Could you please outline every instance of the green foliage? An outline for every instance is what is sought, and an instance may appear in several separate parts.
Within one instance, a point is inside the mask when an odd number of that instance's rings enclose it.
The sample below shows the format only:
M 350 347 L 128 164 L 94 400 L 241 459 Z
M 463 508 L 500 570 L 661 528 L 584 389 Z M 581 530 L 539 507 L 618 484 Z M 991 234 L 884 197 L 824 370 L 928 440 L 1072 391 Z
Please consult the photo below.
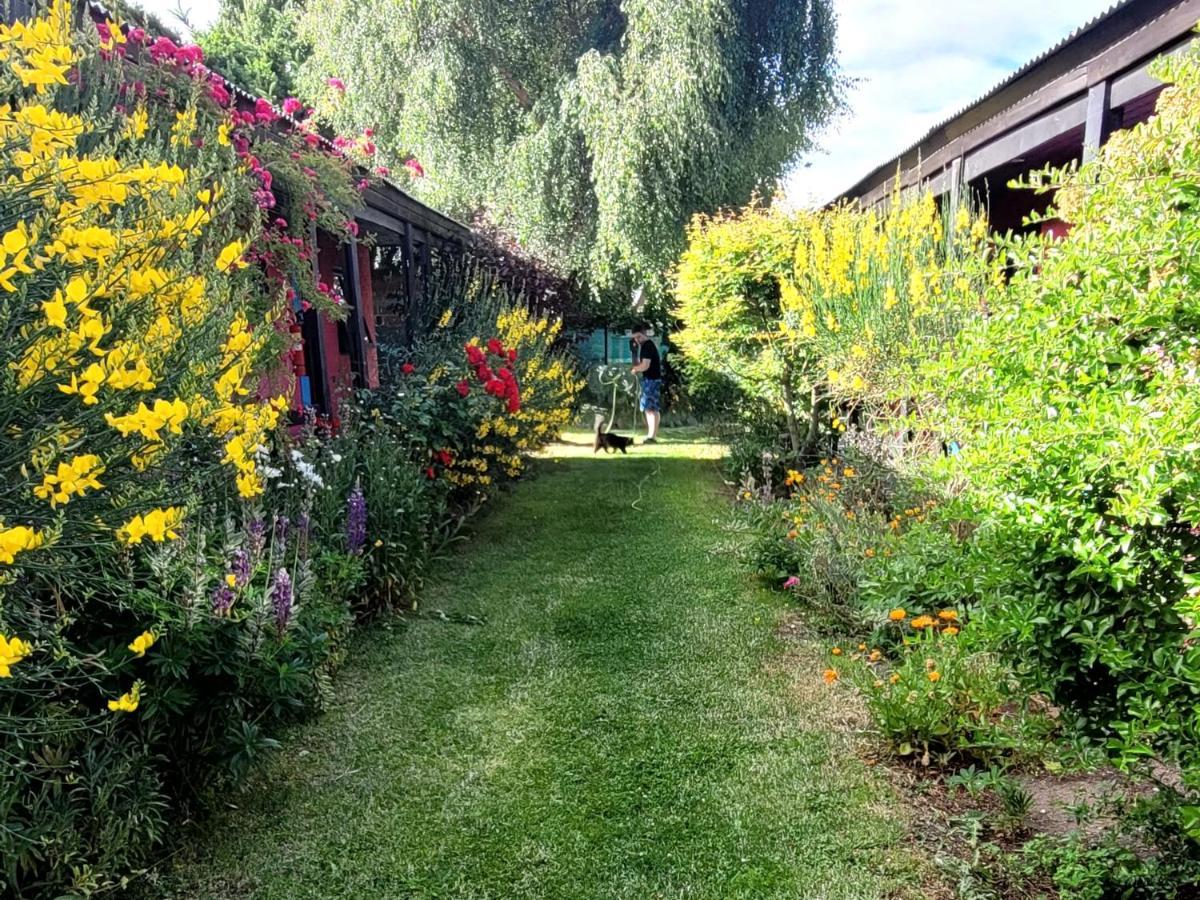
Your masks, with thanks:
M 1175 84 L 1163 92 L 1153 121 L 1115 136 L 1095 161 L 1077 171 L 1039 175 L 1038 182 L 1057 190 L 1057 214 L 1075 225 L 1069 239 L 1057 242 L 1031 238 L 1008 245 L 1015 269 L 1009 288 L 989 297 L 990 316 L 975 320 L 932 369 L 928 393 L 946 406 L 934 422 L 944 433 L 962 437 L 965 454 L 948 465 L 971 482 L 984 551 L 1002 562 L 1012 581 L 988 603 L 989 625 L 1006 651 L 1127 763 L 1159 752 L 1200 765 L 1196 694 L 1200 678 L 1200 645 L 1195 641 L 1200 589 L 1195 560 L 1200 553 L 1200 396 L 1197 292 L 1200 288 L 1200 211 L 1194 187 L 1200 164 L 1200 52 L 1194 49 L 1163 67 Z
M 297 36 L 297 24 L 300 8 L 293 0 L 236 0 L 222 3 L 218 18 L 208 29 L 198 34 L 197 39 L 205 54 L 208 64 L 239 86 L 260 96 L 277 101 L 295 95 L 298 89 L 296 81 L 300 65 L 311 54 L 311 47 Z
M 381 144 L 399 161 L 414 152 L 430 176 L 414 185 L 423 198 L 464 217 L 481 211 L 561 269 L 588 273 L 592 286 L 625 304 L 631 287 L 644 284 L 657 302 L 665 296 L 664 274 L 681 250 L 684 225 L 694 213 L 745 203 L 755 191 L 769 191 L 838 106 L 833 13 L 828 0 L 712 0 L 696 5 L 654 0 L 594 0 L 573 4 L 531 0 L 424 0 L 403 4 L 313 0 L 301 19 L 301 36 L 315 48 L 304 68 L 304 85 L 345 128 L 376 126 Z M 341 77 L 349 89 L 344 97 L 323 90 L 328 76 Z

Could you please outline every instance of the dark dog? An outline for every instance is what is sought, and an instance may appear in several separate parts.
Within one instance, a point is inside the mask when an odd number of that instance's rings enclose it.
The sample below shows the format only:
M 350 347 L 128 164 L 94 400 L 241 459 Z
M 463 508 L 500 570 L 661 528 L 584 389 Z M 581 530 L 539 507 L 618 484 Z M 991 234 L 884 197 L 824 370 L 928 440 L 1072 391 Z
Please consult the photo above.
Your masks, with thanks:
M 629 447 L 634 444 L 633 439 L 601 430 L 601 423 L 597 422 L 594 439 L 593 453 L 598 452 L 602 447 L 608 453 L 618 449 L 624 455 Z

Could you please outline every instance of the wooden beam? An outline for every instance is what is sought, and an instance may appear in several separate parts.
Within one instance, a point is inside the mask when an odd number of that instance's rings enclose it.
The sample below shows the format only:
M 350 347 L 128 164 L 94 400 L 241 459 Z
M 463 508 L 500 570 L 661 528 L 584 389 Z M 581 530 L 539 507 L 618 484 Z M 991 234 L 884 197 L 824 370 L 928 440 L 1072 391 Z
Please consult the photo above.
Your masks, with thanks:
M 1088 103 L 1086 95 L 1053 112 L 1042 116 L 965 156 L 964 165 L 965 180 L 970 181 L 984 174 L 1020 158 L 1040 146 L 1084 124 L 1087 112 Z
M 1131 67 L 1167 52 L 1177 52 L 1194 38 L 1193 27 L 1200 18 L 1200 0 L 1183 0 L 1174 4 L 1144 1 L 1115 14 L 1101 33 L 1083 35 L 1076 41 L 1091 40 L 1077 48 L 1067 45 L 1013 81 L 933 131 L 905 153 L 876 168 L 842 196 L 860 198 L 864 204 L 876 203 L 889 192 L 899 162 L 905 188 L 920 180 L 922 172 L 937 171 L 949 165 L 956 156 L 964 156 L 1032 118 L 1084 95 L 1090 85 L 1121 75 Z M 1079 58 L 1086 48 L 1103 38 L 1109 41 L 1089 58 Z M 1128 30 L 1123 37 L 1113 33 L 1119 28 Z M 1132 99 L 1122 90 L 1122 102 Z M 1132 81 L 1122 88 L 1134 87 Z
M 1087 96 L 1083 145 L 1083 161 L 1086 162 L 1092 159 L 1109 136 L 1111 130 L 1112 116 L 1110 105 L 1111 97 L 1111 81 L 1105 80 L 1092 85 L 1089 89 Z
M 368 205 L 364 205 L 354 212 L 354 218 L 366 224 L 368 228 L 382 237 L 386 237 L 398 243 L 402 240 L 404 228 L 403 221 L 384 211 Z

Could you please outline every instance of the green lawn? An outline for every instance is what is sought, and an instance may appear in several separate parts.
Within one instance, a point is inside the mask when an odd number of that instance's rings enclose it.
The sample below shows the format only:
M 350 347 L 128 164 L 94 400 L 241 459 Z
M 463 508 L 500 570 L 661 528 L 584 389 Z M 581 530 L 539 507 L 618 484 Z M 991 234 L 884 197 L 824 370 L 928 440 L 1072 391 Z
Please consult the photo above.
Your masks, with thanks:
M 154 890 L 172 897 L 331 898 L 468 897 L 523 898 L 877 898 L 920 893 L 891 793 L 847 748 L 833 694 L 820 683 L 820 657 L 775 636 L 785 605 L 780 597 L 756 587 L 732 553 L 714 445 L 672 442 L 614 457 L 592 457 L 589 435 L 575 435 L 540 463 L 541 474 L 503 499 L 427 588 L 422 609 L 449 613 L 450 622 L 421 617 L 403 629 L 367 631 L 338 682 L 336 707 L 319 720 L 286 736 L 284 750 L 222 812 L 198 828 L 187 854 L 154 878 Z

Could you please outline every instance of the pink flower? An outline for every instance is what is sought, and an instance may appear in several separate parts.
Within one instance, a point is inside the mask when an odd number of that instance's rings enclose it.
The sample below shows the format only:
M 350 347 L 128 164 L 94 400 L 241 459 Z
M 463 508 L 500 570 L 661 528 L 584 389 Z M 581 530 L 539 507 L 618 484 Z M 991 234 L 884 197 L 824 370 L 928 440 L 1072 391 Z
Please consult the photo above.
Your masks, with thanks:
M 375 174 L 381 177 L 386 177 L 390 175 L 390 169 L 385 166 L 379 166 L 374 169 Z
M 222 82 L 215 77 L 209 84 L 208 91 L 210 98 L 219 105 L 223 107 L 229 105 L 232 99 L 231 95 Z
M 174 54 L 175 61 L 180 65 L 185 66 L 200 64 L 203 60 L 203 51 L 198 45 L 190 44 L 177 48 Z
M 305 136 L 305 143 L 311 148 L 316 148 L 320 143 L 320 138 L 317 134 L 309 132 Z
M 373 138 L 375 132 L 373 128 L 369 127 L 364 129 L 364 136 L 367 138 Z
M 354 220 L 348 220 L 346 224 L 347 231 L 353 236 L 357 237 L 359 233 L 359 224 Z
M 276 120 L 278 116 L 272 104 L 264 98 L 259 97 L 255 102 L 255 116 L 258 121 L 265 123 L 270 123 Z
M 369 140 L 364 140 L 361 145 L 362 152 L 366 155 L 374 155 L 376 152 L 376 148 L 373 142 Z
M 293 116 L 303 108 L 303 104 L 296 97 L 287 97 L 282 104 L 282 110 L 285 115 Z
M 344 93 L 346 89 L 345 83 L 339 78 L 335 77 L 331 77 L 326 80 L 326 84 L 331 88 L 341 93 Z
M 404 164 L 412 176 L 419 178 L 425 176 L 425 172 L 419 161 L 414 158 L 409 158 Z
M 786 589 L 790 589 L 794 588 L 798 586 L 800 582 L 799 578 L 795 576 L 790 576 L 784 583 L 783 587 Z
M 175 43 L 165 36 L 159 36 L 150 46 L 150 54 L 152 59 L 156 62 L 161 62 L 167 59 L 173 59 L 179 49 Z
M 361 192 L 366 190 L 369 186 L 369 182 L 365 179 L 360 179 L 356 185 L 357 189 Z
M 128 40 L 136 44 L 142 44 L 146 42 L 148 38 L 144 29 L 140 27 L 133 27 L 128 30 L 127 35 Z

